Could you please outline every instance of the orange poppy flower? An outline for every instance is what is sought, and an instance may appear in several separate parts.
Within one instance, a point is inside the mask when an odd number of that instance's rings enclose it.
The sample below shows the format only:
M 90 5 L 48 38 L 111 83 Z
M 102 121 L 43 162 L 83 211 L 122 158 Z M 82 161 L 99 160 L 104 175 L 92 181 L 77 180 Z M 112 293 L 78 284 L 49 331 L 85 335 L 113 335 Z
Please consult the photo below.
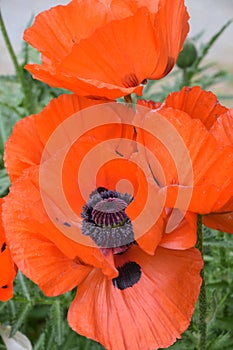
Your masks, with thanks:
M 160 0 L 150 1 L 134 0 L 130 1 L 118 0 L 109 0 L 105 2 L 98 0 L 87 1 L 73 0 L 68 5 L 55 7 L 38 15 L 33 25 L 25 31 L 24 39 L 42 53 L 42 64 L 27 64 L 25 68 L 31 72 L 34 78 L 41 80 L 52 86 L 61 87 L 68 89 L 79 95 L 102 97 L 113 99 L 135 92 L 140 95 L 146 79 L 159 79 L 168 74 L 173 67 L 189 30 L 188 15 L 183 0 Z
M 170 346 L 189 325 L 201 284 L 200 271 L 203 264 L 199 251 L 192 247 L 193 243 L 188 234 L 182 239 L 178 229 L 165 239 L 163 233 L 163 208 L 157 213 L 158 201 L 154 201 L 157 191 L 140 145 L 135 143 L 135 135 L 132 123 L 134 112 L 126 106 L 114 103 L 102 103 L 71 95 L 63 95 L 50 103 L 40 114 L 31 116 L 20 121 L 16 125 L 6 145 L 5 154 L 6 165 L 13 184 L 4 205 L 3 217 L 7 236 L 13 256 L 21 271 L 39 286 L 46 295 L 51 296 L 59 295 L 79 286 L 76 296 L 69 309 L 68 320 L 71 327 L 77 332 L 100 342 L 108 349 L 156 349 Z M 70 204 L 66 208 L 65 201 Z M 58 184 L 62 185 L 61 192 Z
M 191 198 L 187 209 L 194 212 L 203 214 L 203 223 L 210 227 L 232 233 L 233 222 L 232 189 L 232 171 L 233 161 L 232 148 L 233 144 L 232 129 L 233 125 L 232 118 L 232 112 L 228 110 L 218 102 L 216 97 L 212 92 L 207 92 L 196 86 L 192 88 L 184 87 L 181 91 L 170 94 L 162 105 L 157 108 L 158 113 L 175 126 L 183 140 L 188 150 L 192 164 L 193 176 L 193 182 L 191 188 Z M 177 172 L 175 166 L 180 166 L 180 173 L 185 171 L 185 166 L 180 165 L 182 155 L 176 159 L 171 159 L 165 150 L 161 153 L 161 146 L 157 148 L 158 140 L 151 141 L 152 137 L 145 135 L 147 145 L 156 150 L 156 156 L 166 165 L 165 173 L 168 174 L 166 180 L 163 185 L 167 186 L 168 192 L 171 191 L 170 204 L 171 208 L 175 203 L 175 191 L 179 190 L 184 191 L 184 198 L 185 193 L 188 189 L 187 183 L 180 181 L 178 186 Z M 190 125 L 189 130 L 185 130 L 185 120 L 189 120 Z M 147 102 L 145 101 L 138 104 L 145 106 Z M 152 101 L 147 106 L 153 108 Z M 174 117 L 178 120 L 173 121 Z
M 2 225 L 2 218 L 1 220 L 2 212 L 2 204 L 3 200 L 1 198 L 0 201 L 0 254 L 0 301 L 6 301 L 13 297 L 13 283 L 16 273 L 16 269 L 13 261 L 11 255 L 9 248 Z
M 226 204 L 216 212 L 210 214 L 203 217 L 203 222 L 206 226 L 229 233 L 233 233 L 233 195 Z M 223 147 L 229 146 L 227 145 L 233 146 L 233 109 L 231 109 L 225 113 L 219 116 L 216 121 L 213 125 L 210 131 L 215 137 Z

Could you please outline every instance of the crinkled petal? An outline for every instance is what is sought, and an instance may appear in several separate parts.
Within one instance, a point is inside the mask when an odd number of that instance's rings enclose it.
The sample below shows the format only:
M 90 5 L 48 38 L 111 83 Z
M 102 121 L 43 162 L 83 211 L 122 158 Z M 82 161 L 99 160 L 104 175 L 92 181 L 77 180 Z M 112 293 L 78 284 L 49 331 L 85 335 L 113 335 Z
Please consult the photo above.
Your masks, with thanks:
M 148 150 L 147 155 L 148 161 L 154 176 L 155 182 L 160 188 L 159 194 L 166 197 L 166 206 L 171 207 L 175 207 L 205 214 L 219 209 L 229 200 L 232 195 L 233 187 L 233 176 L 233 148 L 230 146 L 223 148 L 218 143 L 214 136 L 210 134 L 200 120 L 190 118 L 185 112 L 171 108 L 162 108 L 162 109 L 149 112 L 145 117 L 145 113 L 141 122 L 136 124 L 139 128 L 137 130 L 138 137 Z
M 197 237 L 197 215 L 194 213 L 188 212 L 184 214 L 177 209 L 173 209 L 169 215 L 166 224 L 165 228 L 165 232 L 161 240 L 159 245 L 162 247 L 172 249 L 188 249 L 194 247 L 196 243 Z M 179 225 L 176 227 L 175 227 L 177 223 Z
M 209 130 L 219 116 L 227 111 L 227 108 L 221 105 L 214 94 L 212 92 L 203 90 L 198 86 L 196 86 L 191 88 L 185 87 L 178 92 L 172 92 L 166 99 L 163 105 L 166 107 L 170 107 L 181 110 L 187 113 L 191 118 L 195 118 L 201 120 L 205 127 Z
M 204 215 L 202 219 L 203 220 L 203 224 L 211 228 L 225 232 L 233 234 L 233 197 L 231 197 L 231 199 L 221 208 L 220 208 L 219 212 L 212 213 L 208 215 Z
M 13 295 L 13 283 L 16 273 L 16 268 L 14 262 L 13 263 L 11 252 L 9 248 L 8 242 L 6 238 L 2 222 L 2 204 L 3 200 L 1 198 L 0 201 L 0 300 L 2 301 L 6 301 L 10 299 Z
M 189 29 L 187 11 L 183 0 L 171 1 L 157 0 L 152 3 L 148 1 L 134 0 L 126 2 L 122 0 L 114 0 L 105 2 L 96 0 L 85 2 L 76 0 L 65 6 L 58 6 L 38 15 L 32 27 L 26 30 L 23 38 L 42 53 L 42 65 L 29 64 L 25 67 L 38 79 L 46 82 L 52 86 L 64 87 L 80 95 L 99 97 L 106 97 L 110 99 L 114 99 L 134 92 L 141 95 L 142 91 L 140 84 L 147 79 L 158 79 L 169 73 L 175 63 Z
M 91 79 L 87 79 L 74 76 L 55 70 L 51 67 L 45 64 L 41 66 L 36 64 L 28 64 L 24 67 L 32 74 L 33 78 L 43 81 L 50 85 L 50 86 L 64 88 L 73 91 L 77 95 L 85 96 L 89 97 L 93 99 L 103 98 L 107 98 L 113 100 L 116 98 L 134 93 L 142 95 L 143 86 L 129 87 L 120 87 L 116 85 L 109 83 L 105 83 L 99 80 Z
M 215 122 L 210 131 L 218 141 L 219 144 L 223 147 L 229 145 L 233 146 L 233 108 L 223 115 L 220 116 Z
M 158 39 L 161 44 L 161 48 L 158 52 L 156 63 L 153 71 L 148 78 L 151 79 L 159 79 L 168 74 L 171 70 L 176 62 L 179 53 L 182 49 L 185 39 L 189 31 L 189 26 L 188 22 L 189 16 L 186 8 L 183 1 L 161 0 L 159 3 L 159 7 L 158 11 L 155 15 L 154 20 L 154 27 L 156 34 L 157 32 Z
M 103 101 L 90 100 L 84 97 L 80 97 L 73 95 L 62 95 L 57 98 L 52 100 L 44 109 L 41 113 L 27 117 L 17 122 L 13 129 L 12 135 L 9 138 L 5 146 L 5 154 L 4 158 L 6 167 L 12 182 L 21 175 L 22 175 L 23 171 L 29 167 L 40 163 L 43 150 L 49 138 L 59 125 L 75 113 L 79 112 L 79 111 L 103 102 Z M 63 140 L 68 142 L 70 141 L 69 136 L 64 133 Z
M 112 281 L 105 278 L 99 270 L 94 270 L 85 280 L 78 289 L 76 297 L 71 305 L 68 315 L 68 322 L 73 329 L 80 334 L 98 341 L 108 349 L 141 350 L 152 350 L 167 347 L 173 343 L 189 325 L 201 284 L 200 271 L 202 264 L 200 253 L 195 249 L 180 251 L 158 248 L 154 256 L 149 256 L 136 247 L 130 249 L 127 253 L 116 257 L 116 263 L 120 272 L 120 277 Z
M 41 240 L 47 241 L 50 247 L 54 246 L 55 251 L 60 251 L 61 256 L 64 255 L 64 259 L 76 261 L 83 265 L 94 266 L 102 269 L 104 273 L 110 277 L 117 274 L 113 262 L 105 258 L 98 248 L 78 243 L 78 236 L 83 236 L 78 226 L 72 227 L 63 216 L 53 220 L 48 216 L 43 205 L 37 179 L 38 175 L 37 171 L 31 168 L 13 184 L 4 205 L 3 219 L 7 238 L 16 264 L 20 264 L 23 273 L 27 274 L 26 268 L 30 270 L 30 262 L 24 261 L 23 256 L 30 256 L 33 260 L 33 253 L 35 256 L 37 250 L 36 241 L 38 234 Z M 63 227 L 68 230 L 64 232 Z M 72 230 L 69 234 L 69 229 Z M 23 238 L 28 236 L 28 239 Z M 34 241 L 35 245 L 31 243 Z

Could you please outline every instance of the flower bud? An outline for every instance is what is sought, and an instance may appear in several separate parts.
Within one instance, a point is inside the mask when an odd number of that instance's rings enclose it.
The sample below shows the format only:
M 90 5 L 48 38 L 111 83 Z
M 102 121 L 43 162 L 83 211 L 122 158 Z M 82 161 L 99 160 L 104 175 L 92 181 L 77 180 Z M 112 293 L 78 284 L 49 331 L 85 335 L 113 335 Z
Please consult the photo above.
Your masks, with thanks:
M 192 66 L 195 61 L 197 57 L 197 51 L 193 41 L 191 39 L 187 39 L 184 44 L 183 46 L 183 50 L 180 53 L 177 62 L 177 66 L 182 69 Z

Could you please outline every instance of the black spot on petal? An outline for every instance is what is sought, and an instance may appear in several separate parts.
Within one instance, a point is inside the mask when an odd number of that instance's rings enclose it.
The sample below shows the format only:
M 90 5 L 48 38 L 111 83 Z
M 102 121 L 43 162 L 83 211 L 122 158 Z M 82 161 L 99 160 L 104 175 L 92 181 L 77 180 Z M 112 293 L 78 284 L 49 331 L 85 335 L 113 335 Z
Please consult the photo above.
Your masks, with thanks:
M 9 286 L 5 285 L 0 288 L 5 289 Z
M 63 225 L 67 227 L 72 227 L 70 226 L 72 225 L 67 222 L 63 222 Z
M 1 248 L 1 254 L 6 248 L 6 243 L 4 242 Z
M 117 268 L 119 275 L 118 277 L 113 279 L 112 282 L 114 286 L 115 287 L 121 290 L 123 290 L 133 286 L 134 285 L 140 280 L 141 276 L 141 269 L 140 265 L 135 262 L 128 262 L 124 264 L 124 265 Z

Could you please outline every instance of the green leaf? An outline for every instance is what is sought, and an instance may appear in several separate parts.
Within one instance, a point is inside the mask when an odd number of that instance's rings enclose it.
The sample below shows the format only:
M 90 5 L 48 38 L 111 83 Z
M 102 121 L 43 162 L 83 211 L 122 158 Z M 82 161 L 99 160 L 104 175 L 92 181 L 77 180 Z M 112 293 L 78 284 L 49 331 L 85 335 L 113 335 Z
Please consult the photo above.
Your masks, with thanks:
M 63 323 L 61 307 L 59 300 L 56 299 L 51 309 L 51 313 L 54 325 L 55 332 L 56 336 L 56 341 L 58 345 L 61 345 L 63 336 L 63 330 L 62 321 Z
M 231 24 L 233 20 L 232 19 L 230 20 L 220 28 L 220 30 L 213 36 L 211 38 L 202 48 L 201 53 L 198 57 L 194 65 L 195 68 L 197 68 L 200 64 L 204 58 L 208 53 L 210 49 L 214 44 L 216 41 L 230 24 Z
M 43 333 L 45 332 L 41 333 L 38 339 L 33 348 L 33 350 L 46 350 L 45 347 L 45 333 Z
M 10 334 L 11 337 L 14 336 L 14 335 L 24 323 L 28 314 L 31 310 L 33 306 L 33 304 L 31 303 L 27 303 L 26 305 L 22 305 L 17 311 L 16 316 L 16 320 L 14 324 L 12 326 Z

